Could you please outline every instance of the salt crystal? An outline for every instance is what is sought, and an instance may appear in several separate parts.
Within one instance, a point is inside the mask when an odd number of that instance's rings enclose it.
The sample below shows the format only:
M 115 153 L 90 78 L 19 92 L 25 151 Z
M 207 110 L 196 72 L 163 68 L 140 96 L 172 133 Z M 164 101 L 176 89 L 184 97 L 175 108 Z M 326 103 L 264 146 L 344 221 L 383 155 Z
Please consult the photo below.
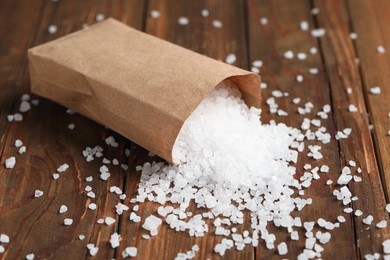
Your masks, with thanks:
M 283 53 L 285 54 L 283 55 L 285 59 L 292 59 L 294 57 L 294 53 L 290 50 L 287 51 Z
M 152 18 L 156 19 L 160 17 L 160 12 L 156 10 L 151 10 L 150 15 Z
M 222 22 L 219 20 L 213 20 L 212 23 L 213 27 L 218 28 L 222 28 L 223 26 Z
M 385 206 L 385 210 L 389 213 L 390 213 L 390 204 L 388 204 Z
M 130 257 L 136 257 L 137 255 L 137 248 L 135 247 L 128 247 L 122 252 L 122 256 L 123 258 Z
M 309 28 L 309 23 L 306 21 L 301 21 L 300 24 L 300 29 L 303 31 L 307 31 Z
M 95 16 L 95 20 L 98 22 L 100 22 L 104 20 L 105 19 L 105 15 L 100 13 L 99 13 Z
M 59 174 L 57 173 L 53 173 L 52 176 L 54 180 L 57 180 L 59 178 Z
M 107 217 L 105 218 L 105 222 L 107 225 L 111 225 L 117 221 L 113 218 L 111 217 Z
M 9 236 L 5 234 L 0 234 L 0 242 L 6 244 L 10 242 Z
M 383 252 L 386 254 L 390 254 L 390 239 L 385 240 L 382 244 L 383 248 Z
M 11 169 L 14 168 L 16 161 L 15 157 L 11 157 L 5 160 L 5 166 L 7 169 Z
M 118 247 L 120 243 L 121 237 L 117 232 L 116 232 L 112 234 L 110 238 L 110 241 L 109 241 L 111 245 L 112 248 L 116 248 Z
M 319 73 L 319 69 L 317 68 L 310 68 L 309 71 L 310 74 L 315 75 Z
M 162 220 L 160 218 L 153 216 L 155 215 L 150 215 L 150 216 L 146 218 L 144 224 L 143 222 L 142 228 L 143 228 L 151 232 L 151 235 L 154 236 L 158 234 L 158 230 L 157 232 L 158 227 L 162 224 Z
M 236 55 L 231 53 L 232 54 L 228 54 L 225 60 L 226 63 L 228 64 L 232 64 L 236 62 Z
M 357 112 L 358 110 L 356 106 L 352 104 L 351 103 L 348 107 L 349 112 Z
M 319 14 L 319 8 L 315 7 L 316 8 L 312 8 L 310 11 L 311 15 L 315 15 Z
M 263 62 L 260 60 L 254 60 L 252 63 L 253 66 L 259 68 L 263 66 Z
M 61 205 L 59 211 L 60 214 L 67 212 L 68 208 L 66 205 Z
M 73 123 L 72 123 L 68 125 L 68 129 L 73 130 L 75 128 L 75 124 Z
M 297 56 L 298 59 L 301 60 L 305 60 L 307 56 L 305 53 L 298 53 Z
M 81 234 L 78 236 L 79 240 L 84 240 L 85 239 L 85 235 Z
M 73 221 L 73 219 L 69 218 L 65 218 L 64 221 L 64 225 L 66 226 L 68 226 L 72 225 Z
M 202 9 L 201 12 L 201 16 L 204 17 L 208 17 L 209 15 L 209 11 L 206 9 Z
M 318 50 L 316 47 L 311 47 L 309 50 L 310 53 L 314 55 L 315 54 L 319 51 Z
M 357 33 L 353 32 L 351 32 L 350 35 L 350 39 L 355 40 L 359 37 L 358 36 Z
M 373 216 L 372 215 L 368 215 L 367 217 L 362 220 L 363 223 L 367 225 L 371 225 L 373 220 Z
M 99 249 L 98 247 L 97 247 L 93 244 L 87 244 L 87 247 L 89 251 L 89 253 L 91 256 L 95 256 L 97 253 Z
M 260 24 L 263 25 L 267 25 L 268 23 L 268 18 L 264 17 L 263 16 L 260 20 Z
M 314 37 L 321 37 L 325 35 L 326 31 L 324 28 L 319 28 L 317 29 L 313 29 L 311 32 L 311 36 Z
M 31 254 L 27 254 L 25 258 L 27 259 L 25 260 L 32 260 L 36 257 L 35 256 L 32 252 Z
M 57 26 L 55 25 L 49 25 L 48 30 L 49 33 L 51 34 L 55 34 L 57 31 Z
M 383 220 L 378 223 L 376 225 L 377 228 L 386 228 L 387 226 L 387 221 L 385 220 Z
M 40 197 L 44 194 L 43 191 L 39 190 L 35 190 L 34 194 L 34 198 L 35 197 L 37 198 Z
M 385 48 L 383 46 L 379 45 L 377 48 L 377 52 L 381 54 L 385 53 Z
M 288 251 L 287 244 L 285 242 L 281 242 L 283 243 L 280 243 L 277 247 L 279 255 L 286 255 Z
M 26 152 L 26 146 L 23 146 L 19 148 L 18 153 L 21 154 L 22 154 Z
M 61 173 L 66 171 L 69 167 L 69 165 L 68 164 L 65 164 L 61 165 L 61 166 L 57 168 L 57 172 Z
M 300 75 L 300 74 L 296 76 L 296 81 L 299 82 L 303 82 L 303 78 L 304 80 L 303 75 Z
M 189 19 L 186 17 L 182 17 L 184 16 L 180 17 L 179 17 L 178 21 L 179 25 L 183 25 L 184 26 L 189 24 Z
M 370 93 L 373 94 L 380 94 L 381 92 L 381 88 L 379 86 L 375 86 L 377 87 L 370 88 Z
M 358 217 L 363 215 L 363 212 L 361 210 L 357 210 L 353 213 L 356 214 L 354 215 Z
M 89 209 L 92 210 L 96 210 L 97 206 L 95 203 L 90 203 L 88 206 Z
M 341 216 L 338 216 L 337 219 L 340 223 L 342 223 L 346 222 L 346 221 L 345 217 Z

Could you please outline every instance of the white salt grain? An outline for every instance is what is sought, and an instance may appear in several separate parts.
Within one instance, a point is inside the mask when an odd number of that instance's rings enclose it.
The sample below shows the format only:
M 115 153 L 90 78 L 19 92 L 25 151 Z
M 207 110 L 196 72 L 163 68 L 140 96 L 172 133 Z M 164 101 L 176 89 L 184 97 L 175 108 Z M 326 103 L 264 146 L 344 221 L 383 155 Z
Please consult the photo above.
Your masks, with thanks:
M 61 166 L 57 168 L 57 172 L 60 173 L 65 172 L 69 167 L 69 165 L 68 164 L 65 164 L 61 165 Z
M 66 205 L 61 205 L 59 211 L 60 214 L 67 212 L 68 208 Z
M 319 28 L 317 29 L 313 29 L 311 32 L 311 36 L 316 38 L 321 37 L 325 35 L 326 31 L 324 28 Z
M 92 210 L 96 210 L 97 206 L 95 203 L 90 203 L 88 206 L 89 209 Z
M 112 248 L 116 248 L 118 247 L 120 243 L 121 237 L 117 232 L 116 232 L 112 234 L 110 238 L 110 241 L 109 241 L 111 245 Z
M 99 22 L 103 21 L 105 19 L 105 15 L 100 13 L 96 15 L 95 18 L 96 21 Z
M 3 245 L 0 245 L 0 253 L 6 252 L 5 251 L 5 249 Z
M 288 252 L 287 244 L 285 242 L 281 242 L 283 243 L 280 243 L 277 247 L 279 255 L 286 255 Z
M 303 75 L 297 75 L 296 77 L 296 81 L 299 82 L 303 82 L 303 78 L 304 80 Z
M 228 64 L 232 64 L 236 62 L 236 55 L 231 53 L 232 54 L 228 54 L 226 57 L 225 62 Z
M 357 33 L 353 32 L 351 32 L 350 35 L 350 39 L 355 40 L 359 37 L 358 36 Z
M 123 258 L 130 257 L 136 257 L 137 255 L 137 248 L 135 247 L 128 247 L 122 252 L 122 256 Z
M 73 219 L 69 218 L 65 218 L 64 220 L 64 224 L 65 226 L 69 226 L 73 224 Z
M 186 17 L 182 17 L 184 16 L 180 17 L 179 17 L 178 21 L 179 25 L 180 25 L 184 26 L 189 24 L 189 19 Z
M 204 17 L 208 17 L 209 15 L 209 11 L 207 9 L 203 9 L 202 11 L 201 9 L 201 16 Z
M 372 215 L 368 215 L 367 217 L 362 220 L 363 223 L 367 225 L 371 225 L 373 221 L 373 216 Z
M 268 23 L 268 18 L 264 17 L 263 16 L 260 20 L 260 24 L 263 25 L 267 25 Z
M 100 249 L 93 244 L 87 244 L 87 249 L 89 250 L 89 254 L 92 256 L 94 256 L 97 254 L 98 250 Z
M 356 106 L 352 104 L 351 103 L 348 107 L 349 112 L 357 112 L 358 110 Z
M 375 86 L 377 87 L 370 88 L 370 93 L 373 94 L 380 94 L 381 92 L 381 90 L 379 86 Z
M 27 254 L 25 258 L 27 259 L 25 260 L 32 260 L 36 257 L 35 256 L 32 252 L 31 254 Z
M 111 217 L 106 217 L 105 220 L 106 225 L 111 225 L 117 221 L 113 218 Z
M 294 53 L 290 50 L 287 51 L 283 53 L 285 54 L 283 55 L 285 59 L 293 59 L 294 57 Z
M 212 23 L 213 27 L 218 28 L 222 28 L 223 26 L 222 22 L 219 20 L 213 20 Z
M 377 229 L 378 228 L 386 228 L 387 226 L 387 221 L 385 220 L 383 220 L 381 221 L 376 224 Z
M 18 153 L 21 154 L 22 154 L 26 152 L 26 146 L 23 146 L 19 148 Z
M 150 15 L 152 18 L 156 19 L 160 17 L 160 12 L 156 10 L 151 10 Z
M 150 215 L 150 216 L 146 218 L 142 226 L 142 228 L 143 228 L 151 232 L 151 235 L 154 236 L 158 234 L 158 227 L 162 224 L 162 220 L 160 218 L 153 216 L 155 215 Z
M 319 8 L 315 7 L 316 8 L 312 8 L 310 11 L 311 15 L 315 15 L 319 14 Z
M 84 240 L 85 239 L 85 235 L 81 234 L 78 236 L 79 240 Z
M 0 242 L 6 244 L 10 242 L 9 236 L 5 234 L 0 234 Z
M 49 33 L 51 34 L 55 34 L 57 31 L 57 26 L 55 25 L 49 25 L 48 30 Z
M 34 197 L 39 198 L 37 197 L 41 197 L 44 193 L 43 191 L 39 190 L 35 190 L 34 195 Z
M 379 45 L 377 48 L 377 52 L 380 54 L 386 53 L 384 52 L 386 51 L 385 48 L 383 46 Z
M 16 161 L 15 157 L 11 157 L 5 160 L 5 167 L 8 169 L 14 168 Z
M 309 28 L 309 23 L 306 21 L 301 21 L 300 24 L 300 29 L 303 31 L 307 31 Z
M 309 50 L 310 53 L 313 54 L 313 55 L 318 53 L 318 49 L 315 47 L 311 47 Z
M 383 252 L 386 254 L 390 254 L 390 239 L 385 240 L 382 244 L 383 248 Z
M 20 105 L 19 110 L 21 112 L 26 112 L 31 109 L 31 107 L 30 103 L 26 101 L 22 101 Z
M 385 210 L 389 213 L 390 213 L 390 204 L 388 204 L 385 206 Z

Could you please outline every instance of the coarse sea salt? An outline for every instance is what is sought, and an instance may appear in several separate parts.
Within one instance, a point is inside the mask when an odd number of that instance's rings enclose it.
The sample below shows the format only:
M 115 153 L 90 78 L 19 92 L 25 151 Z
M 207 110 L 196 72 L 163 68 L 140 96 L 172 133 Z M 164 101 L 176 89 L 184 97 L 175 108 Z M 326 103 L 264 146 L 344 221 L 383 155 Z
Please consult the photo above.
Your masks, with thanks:
M 16 158 L 14 157 L 10 157 L 9 159 L 8 157 L 5 161 L 5 166 L 7 169 L 11 169 L 14 168 L 16 162 Z
M 185 121 L 173 148 L 173 159 L 176 165 L 166 165 L 162 162 L 145 163 L 142 167 L 137 167 L 142 173 L 137 195 L 130 203 L 143 202 L 147 200 L 162 204 L 173 203 L 174 207 L 159 207 L 158 213 L 163 219 L 152 215 L 146 218 L 142 227 L 150 231 L 152 236 L 158 234 L 157 230 L 164 220 L 174 230 L 188 232 L 190 236 L 202 236 L 210 230 L 204 218 L 215 218 L 219 216 L 222 220 L 214 222 L 217 235 L 227 236 L 215 246 L 214 251 L 221 255 L 234 246 L 240 251 L 248 244 L 257 245 L 260 239 L 265 240 L 267 248 L 275 248 L 276 237 L 265 228 L 270 223 L 290 230 L 297 223 L 291 215 L 293 211 L 301 209 L 312 202 L 311 198 L 305 199 L 299 197 L 297 192 L 303 188 L 294 177 L 296 170 L 293 165 L 297 160 L 299 142 L 295 141 L 305 136 L 299 130 L 272 121 L 268 124 L 261 124 L 260 119 L 260 109 L 248 108 L 237 90 L 221 88 L 214 91 L 206 97 L 191 116 Z M 244 211 L 251 211 L 252 231 L 239 234 L 233 225 L 243 224 L 245 220 Z M 204 208 L 207 212 L 195 215 L 187 211 L 191 201 L 199 208 Z M 312 156 L 318 159 L 322 158 L 319 145 L 310 146 Z M 131 211 L 130 220 L 140 221 L 140 217 Z M 319 167 L 314 167 L 313 175 L 318 176 Z M 281 253 L 286 252 L 282 243 L 280 249 Z M 320 125 L 317 121 L 313 121 L 313 125 Z M 312 104 L 307 104 L 308 108 L 313 108 Z M 222 227 L 222 224 L 230 226 Z

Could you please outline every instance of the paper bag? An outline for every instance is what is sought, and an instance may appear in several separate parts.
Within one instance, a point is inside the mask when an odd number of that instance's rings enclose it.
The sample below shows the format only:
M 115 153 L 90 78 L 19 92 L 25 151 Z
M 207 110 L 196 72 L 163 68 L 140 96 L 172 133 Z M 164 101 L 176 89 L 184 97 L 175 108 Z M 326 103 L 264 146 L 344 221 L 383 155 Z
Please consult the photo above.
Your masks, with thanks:
M 245 101 L 249 106 L 260 107 L 259 75 L 228 65 L 131 28 L 113 19 L 108 19 L 85 30 L 79 31 L 45 44 L 29 49 L 28 56 L 32 92 L 55 101 L 118 132 L 137 144 L 172 163 L 172 149 L 177 136 L 184 122 L 210 91 L 220 83 L 238 87 L 242 93 Z

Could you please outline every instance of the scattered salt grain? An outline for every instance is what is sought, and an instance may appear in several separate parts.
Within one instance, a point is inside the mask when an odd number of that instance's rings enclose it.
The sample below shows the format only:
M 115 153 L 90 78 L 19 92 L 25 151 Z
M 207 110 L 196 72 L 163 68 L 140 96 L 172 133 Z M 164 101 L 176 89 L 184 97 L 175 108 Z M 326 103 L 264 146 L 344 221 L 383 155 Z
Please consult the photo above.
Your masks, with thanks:
M 355 40 L 359 37 L 358 36 L 357 33 L 353 32 L 351 32 L 350 35 L 350 39 Z
M 371 225 L 373 220 L 373 216 L 372 215 L 368 215 L 367 217 L 362 220 L 363 223 L 367 225 Z
M 294 57 L 294 53 L 290 50 L 287 51 L 283 53 L 285 54 L 283 55 L 285 59 L 293 59 Z
M 352 104 L 351 103 L 348 107 L 349 112 L 357 112 L 358 110 L 356 106 Z
M 381 90 L 379 86 L 375 86 L 377 87 L 370 88 L 370 93 L 373 94 L 380 94 L 381 92 Z
M 386 228 L 387 226 L 387 221 L 385 220 L 383 220 L 381 221 L 376 224 L 377 229 L 378 228 Z
M 86 246 L 89 251 L 89 253 L 91 256 L 95 256 L 97 253 L 99 249 L 98 247 L 97 247 L 93 244 L 87 244 L 87 246 Z
M 150 232 L 152 236 L 156 236 L 158 233 L 158 227 L 162 224 L 162 220 L 160 218 L 153 216 L 155 215 L 150 215 L 150 216 L 146 218 L 142 226 L 142 228 L 146 229 L 146 230 L 150 231 Z
M 300 29 L 303 31 L 307 31 L 309 28 L 309 23 L 306 21 L 301 21 L 300 24 Z
M 219 20 L 213 20 L 212 23 L 213 27 L 218 28 L 222 28 L 223 26 L 222 22 Z
M 99 22 L 103 21 L 105 19 L 105 15 L 100 13 L 96 15 L 95 18 L 96 21 Z
M 252 62 L 252 66 L 259 68 L 263 66 L 263 62 L 260 60 L 255 60 Z
M 72 123 L 68 125 L 68 129 L 71 130 L 73 130 L 75 128 L 75 124 L 73 123 Z
M 281 242 L 283 243 L 280 243 L 277 247 L 279 255 L 286 255 L 288 251 L 287 244 L 285 242 Z
M 30 103 L 26 101 L 22 101 L 20 105 L 19 110 L 21 112 L 26 112 L 31 109 L 31 107 Z
M 49 25 L 48 30 L 49 33 L 51 34 L 55 34 L 57 31 L 57 26 L 55 25 Z
M 316 38 L 321 37 L 325 35 L 326 31 L 324 28 L 316 28 L 318 29 L 313 29 L 311 32 L 311 36 Z
M 319 14 L 319 8 L 315 7 L 316 8 L 312 8 L 310 11 L 311 15 L 315 15 Z
M 311 47 L 309 50 L 309 52 L 313 55 L 318 53 L 318 49 L 315 47 Z
M 53 173 L 52 176 L 54 180 L 57 180 L 59 178 L 59 174 L 57 173 Z
M 60 173 L 65 172 L 69 167 L 69 165 L 68 164 L 65 164 L 61 165 L 61 166 L 57 168 L 57 172 Z
M 111 225 L 117 221 L 113 218 L 111 217 L 106 217 L 105 220 L 106 225 Z
M 363 215 L 363 212 L 360 210 L 356 210 L 354 213 L 354 215 L 358 217 Z
M 298 53 L 297 56 L 297 58 L 300 60 L 305 60 L 307 56 L 306 54 L 301 52 L 302 53 Z
M 18 153 L 21 154 L 22 154 L 26 152 L 26 146 L 23 146 L 19 148 Z
M 303 75 L 300 75 L 300 74 L 296 76 L 296 81 L 299 82 L 303 82 L 303 78 L 304 80 Z
M 0 234 L 0 243 L 2 243 L 6 244 L 10 242 L 9 236 L 5 234 Z
M 383 248 L 383 252 L 386 254 L 390 254 L 390 239 L 385 240 L 382 244 Z
M 128 247 L 122 252 L 122 256 L 123 258 L 130 257 L 136 257 L 137 255 L 137 248 L 135 247 Z
M 95 203 L 90 203 L 88 206 L 89 209 L 92 210 L 96 210 L 97 206 Z
M 60 214 L 67 212 L 68 208 L 66 205 L 61 205 L 59 211 Z
M 310 68 L 309 71 L 310 74 L 315 75 L 319 73 L 319 69 L 317 68 Z
M 32 252 L 31 254 L 27 254 L 25 258 L 27 259 L 25 260 L 32 260 L 36 257 L 35 256 Z
M 182 17 L 184 16 L 180 17 L 179 17 L 178 21 L 179 25 L 183 25 L 184 26 L 189 24 L 189 19 L 186 17 Z
M 201 12 L 201 16 L 204 17 L 208 17 L 209 15 L 209 11 L 206 9 L 202 9 Z
M 268 23 L 268 18 L 264 17 L 263 16 L 260 20 L 260 24 L 263 25 L 267 25 Z
M 84 240 L 85 239 L 85 235 L 81 234 L 78 236 L 79 240 Z
M 14 168 L 16 161 L 15 157 L 11 157 L 5 160 L 5 166 L 7 169 L 11 169 Z
M 116 248 L 118 247 L 120 243 L 121 237 L 117 232 L 116 232 L 112 234 L 110 238 L 110 241 L 109 241 L 111 245 L 112 248 Z
M 231 64 L 235 63 L 237 59 L 236 60 L 236 55 L 232 53 L 230 55 L 229 53 L 226 57 L 225 61 L 227 64 Z
M 385 48 L 383 46 L 379 45 L 377 48 L 377 52 L 381 54 L 385 53 Z
M 68 226 L 72 225 L 73 221 L 73 219 L 69 218 L 65 218 L 64 221 L 64 225 L 66 226 Z
M 34 195 L 34 197 L 39 198 L 37 197 L 41 197 L 44 193 L 43 191 L 39 190 L 35 190 Z
M 156 19 L 160 17 L 160 12 L 156 10 L 151 10 L 150 15 L 152 18 Z

